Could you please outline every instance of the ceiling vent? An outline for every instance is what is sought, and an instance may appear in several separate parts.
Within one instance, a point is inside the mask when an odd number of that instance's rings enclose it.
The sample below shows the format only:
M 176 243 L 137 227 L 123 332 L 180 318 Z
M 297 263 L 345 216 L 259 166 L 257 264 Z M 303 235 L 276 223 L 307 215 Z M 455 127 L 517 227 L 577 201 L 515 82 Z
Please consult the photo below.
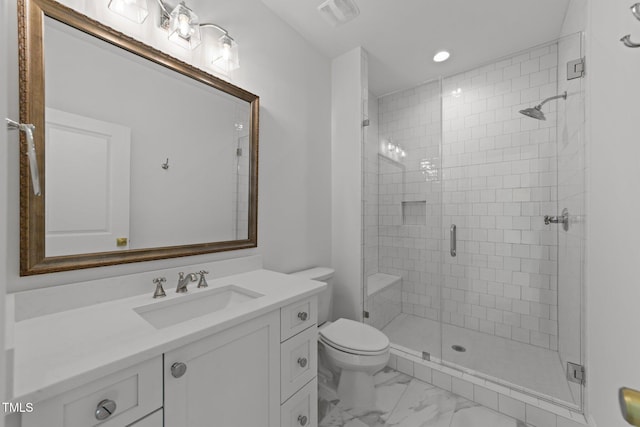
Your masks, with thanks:
M 336 27 L 348 22 L 357 17 L 360 13 L 360 11 L 354 0 L 327 0 L 318 6 L 318 9 L 323 17 L 331 26 Z

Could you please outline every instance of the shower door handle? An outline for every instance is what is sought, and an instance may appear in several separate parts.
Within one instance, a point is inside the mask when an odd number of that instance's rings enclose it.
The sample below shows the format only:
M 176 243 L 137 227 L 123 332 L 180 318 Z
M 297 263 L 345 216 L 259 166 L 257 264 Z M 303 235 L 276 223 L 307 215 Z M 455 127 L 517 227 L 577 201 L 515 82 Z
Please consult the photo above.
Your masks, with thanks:
M 455 224 L 452 224 L 450 228 L 450 254 L 452 257 L 456 257 L 457 251 L 456 246 L 457 248 L 457 228 Z

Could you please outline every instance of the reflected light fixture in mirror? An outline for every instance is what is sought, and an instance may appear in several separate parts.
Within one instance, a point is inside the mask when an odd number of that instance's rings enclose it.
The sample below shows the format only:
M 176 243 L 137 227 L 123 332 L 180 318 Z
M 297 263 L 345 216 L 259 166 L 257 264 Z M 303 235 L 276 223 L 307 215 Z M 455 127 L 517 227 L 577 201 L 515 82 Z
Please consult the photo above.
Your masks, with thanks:
M 109 0 L 108 8 L 114 12 L 132 21 L 140 24 L 143 23 L 148 15 L 148 9 L 147 0 Z

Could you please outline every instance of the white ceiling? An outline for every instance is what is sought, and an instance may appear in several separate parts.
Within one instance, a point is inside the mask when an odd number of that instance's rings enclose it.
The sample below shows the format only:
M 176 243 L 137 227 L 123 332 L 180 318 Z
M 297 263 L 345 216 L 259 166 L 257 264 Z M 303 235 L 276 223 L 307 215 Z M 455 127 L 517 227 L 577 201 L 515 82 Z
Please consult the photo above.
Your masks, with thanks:
M 369 88 L 376 96 L 411 87 L 438 77 L 455 74 L 504 56 L 558 38 L 569 0 L 356 0 L 361 12 L 357 19 L 336 28 L 330 27 L 316 9 L 323 0 L 261 0 L 271 9 L 328 57 L 334 58 L 360 45 L 369 53 Z M 433 55 L 440 50 L 449 50 L 453 55 L 447 62 L 438 64 L 432 61 Z

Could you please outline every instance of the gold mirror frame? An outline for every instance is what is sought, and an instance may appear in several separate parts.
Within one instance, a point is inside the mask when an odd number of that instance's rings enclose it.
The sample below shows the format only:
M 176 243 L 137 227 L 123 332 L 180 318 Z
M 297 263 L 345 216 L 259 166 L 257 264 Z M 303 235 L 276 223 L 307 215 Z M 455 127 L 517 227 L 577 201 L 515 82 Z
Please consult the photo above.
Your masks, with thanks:
M 42 191 L 42 196 L 35 196 L 32 191 L 28 158 L 21 155 L 20 168 L 20 275 L 24 276 L 120 264 L 196 255 L 257 247 L 258 158 L 259 97 L 234 85 L 159 51 L 52 0 L 18 0 L 20 122 L 35 124 L 34 136 Z M 46 187 L 44 170 L 45 144 L 45 97 L 43 32 L 45 15 L 49 17 L 179 73 L 250 103 L 250 156 L 248 239 L 142 249 L 49 257 L 45 256 L 45 209 L 44 194 Z M 26 152 L 26 138 L 21 134 L 21 152 Z

